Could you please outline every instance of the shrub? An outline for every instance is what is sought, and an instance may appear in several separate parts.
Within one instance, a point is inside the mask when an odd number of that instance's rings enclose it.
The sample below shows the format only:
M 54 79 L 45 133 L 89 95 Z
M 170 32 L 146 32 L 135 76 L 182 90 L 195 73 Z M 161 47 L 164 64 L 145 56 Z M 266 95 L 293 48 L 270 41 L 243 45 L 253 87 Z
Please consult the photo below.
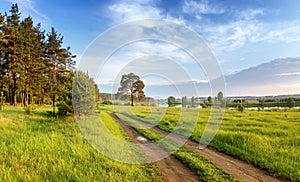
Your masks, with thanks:
M 101 104 L 108 105 L 112 105 L 113 104 L 112 101 L 108 100 L 104 100 Z
M 244 110 L 245 109 L 243 104 L 239 104 L 237 108 L 238 111 L 243 112 Z
M 25 111 L 27 115 L 33 115 L 36 110 L 36 107 L 32 105 L 29 105 L 25 107 Z
M 58 107 L 58 115 L 61 116 L 72 115 L 74 112 L 72 105 L 68 104 L 66 103 L 68 102 L 61 102 Z
M 208 107 L 206 103 L 207 102 L 202 102 L 204 103 L 200 103 L 200 104 L 202 108 L 207 108 Z

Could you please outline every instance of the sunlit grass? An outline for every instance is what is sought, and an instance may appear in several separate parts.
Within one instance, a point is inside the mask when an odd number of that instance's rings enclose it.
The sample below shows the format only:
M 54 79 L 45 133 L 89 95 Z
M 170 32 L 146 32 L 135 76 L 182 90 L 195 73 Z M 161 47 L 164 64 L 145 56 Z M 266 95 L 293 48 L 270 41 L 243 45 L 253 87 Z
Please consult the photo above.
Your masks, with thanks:
M 162 181 L 157 171 L 151 164 L 137 165 L 126 164 L 109 159 L 93 148 L 83 137 L 74 118 L 54 118 L 48 117 L 46 111 L 52 109 L 47 107 L 38 108 L 35 114 L 31 116 L 26 115 L 24 109 L 11 107 L 6 106 L 4 111 L 0 111 L 0 181 Z M 105 123 L 113 133 L 117 137 L 127 140 L 128 136 L 121 130 L 119 126 L 112 122 L 111 118 L 107 114 L 102 114 Z

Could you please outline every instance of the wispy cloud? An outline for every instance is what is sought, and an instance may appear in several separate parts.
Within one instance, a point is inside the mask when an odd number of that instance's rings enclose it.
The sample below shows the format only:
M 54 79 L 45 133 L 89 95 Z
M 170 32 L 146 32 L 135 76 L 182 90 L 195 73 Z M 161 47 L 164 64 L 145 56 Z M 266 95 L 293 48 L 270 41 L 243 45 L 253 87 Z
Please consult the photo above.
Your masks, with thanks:
M 290 43 L 291 42 L 296 42 L 300 41 L 300 21 L 293 21 L 291 22 L 282 22 L 270 24 L 265 24 L 264 27 L 262 27 L 260 36 L 256 38 L 256 41 L 278 42 Z
M 300 72 L 291 72 L 287 73 L 282 73 L 278 75 L 280 76 L 300 76 Z
M 131 0 L 128 0 L 124 1 L 118 1 L 112 5 L 108 6 L 108 8 L 110 12 L 110 16 L 115 23 L 120 23 L 141 19 L 150 19 L 148 18 L 155 19 L 159 19 L 163 18 L 161 10 L 154 5 L 153 1 L 145 0 L 137 0 L 129 1 Z
M 201 19 L 202 17 L 202 15 L 211 14 L 223 14 L 225 11 L 226 10 L 221 7 L 217 7 L 219 6 L 209 4 L 209 1 L 207 0 L 202 0 L 198 1 L 192 0 L 185 0 L 182 9 L 183 13 L 187 14 L 191 14 L 197 18 L 197 19 Z

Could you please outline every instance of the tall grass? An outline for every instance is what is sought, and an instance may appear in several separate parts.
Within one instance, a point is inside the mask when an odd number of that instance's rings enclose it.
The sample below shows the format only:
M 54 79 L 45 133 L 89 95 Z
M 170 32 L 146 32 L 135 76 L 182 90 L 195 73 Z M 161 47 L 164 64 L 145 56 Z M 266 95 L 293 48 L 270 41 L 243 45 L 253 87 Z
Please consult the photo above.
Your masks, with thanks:
M 126 164 L 112 160 L 106 157 L 93 148 L 83 137 L 74 118 L 63 118 L 55 119 L 48 117 L 46 111 L 52 109 L 46 107 L 42 108 L 38 108 L 35 114 L 30 116 L 25 114 L 25 110 L 21 108 L 6 107 L 4 111 L 0 111 L 0 181 L 162 181 L 156 169 L 151 164 L 137 165 Z M 108 121 L 106 124 L 117 137 L 127 140 L 128 136 L 116 125 Z M 101 115 L 105 123 L 109 117 L 106 115 Z
M 300 111 L 293 109 L 285 109 L 287 110 L 267 111 L 249 111 L 239 112 L 235 110 L 226 110 L 221 127 L 213 140 L 210 144 L 212 147 L 246 161 L 256 166 L 267 170 L 275 176 L 282 177 L 294 181 L 300 181 Z M 160 108 L 157 108 L 153 113 L 145 113 L 145 109 L 137 107 L 134 113 L 128 113 L 135 117 L 142 115 L 152 117 L 140 117 L 138 118 L 153 124 L 158 123 L 157 126 L 167 131 L 172 131 L 176 125 L 179 117 L 180 117 L 180 108 L 168 108 L 166 113 L 163 109 L 160 114 Z M 200 113 L 197 124 L 193 133 L 191 139 L 198 142 L 200 139 L 207 123 L 210 112 L 210 109 L 199 109 Z M 165 113 L 163 118 L 159 121 L 156 121 L 156 115 L 158 119 L 162 113 Z M 187 122 L 192 122 L 190 117 L 186 117 L 183 119 Z

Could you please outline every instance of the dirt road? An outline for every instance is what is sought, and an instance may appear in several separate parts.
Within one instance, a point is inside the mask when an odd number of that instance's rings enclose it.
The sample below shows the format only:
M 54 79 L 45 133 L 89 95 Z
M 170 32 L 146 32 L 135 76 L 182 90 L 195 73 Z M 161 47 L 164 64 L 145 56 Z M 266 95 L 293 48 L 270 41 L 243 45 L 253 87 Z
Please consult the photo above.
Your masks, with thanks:
M 199 177 L 183 164 L 176 158 L 174 156 L 170 156 L 168 157 L 153 163 L 158 167 L 159 171 L 159 172 L 163 179 L 168 182 L 178 182 L 187 181 L 194 182 L 199 181 Z M 144 138 L 135 130 L 124 122 L 119 119 L 115 114 L 111 114 L 111 117 L 116 120 L 127 133 L 134 143 L 143 143 L 143 144 L 147 143 L 151 143 L 148 148 L 148 146 L 146 145 L 138 145 L 140 148 L 146 155 L 151 161 L 156 161 L 157 155 L 158 153 L 162 153 L 166 152 L 165 150 L 160 147 Z
M 236 179 L 247 182 L 254 182 L 258 181 L 271 182 L 283 181 L 271 176 L 265 171 L 261 169 L 257 168 L 252 165 L 248 164 L 245 162 L 223 153 L 218 151 L 215 149 L 208 147 L 203 149 L 199 149 L 199 143 L 189 140 L 187 140 L 184 145 L 189 148 L 210 160 L 214 165 L 224 170 L 233 175 Z M 124 115 L 140 123 L 147 127 L 151 128 L 155 131 L 173 140 L 181 143 L 183 139 L 178 135 L 167 132 L 151 124 L 150 124 L 126 114 Z

